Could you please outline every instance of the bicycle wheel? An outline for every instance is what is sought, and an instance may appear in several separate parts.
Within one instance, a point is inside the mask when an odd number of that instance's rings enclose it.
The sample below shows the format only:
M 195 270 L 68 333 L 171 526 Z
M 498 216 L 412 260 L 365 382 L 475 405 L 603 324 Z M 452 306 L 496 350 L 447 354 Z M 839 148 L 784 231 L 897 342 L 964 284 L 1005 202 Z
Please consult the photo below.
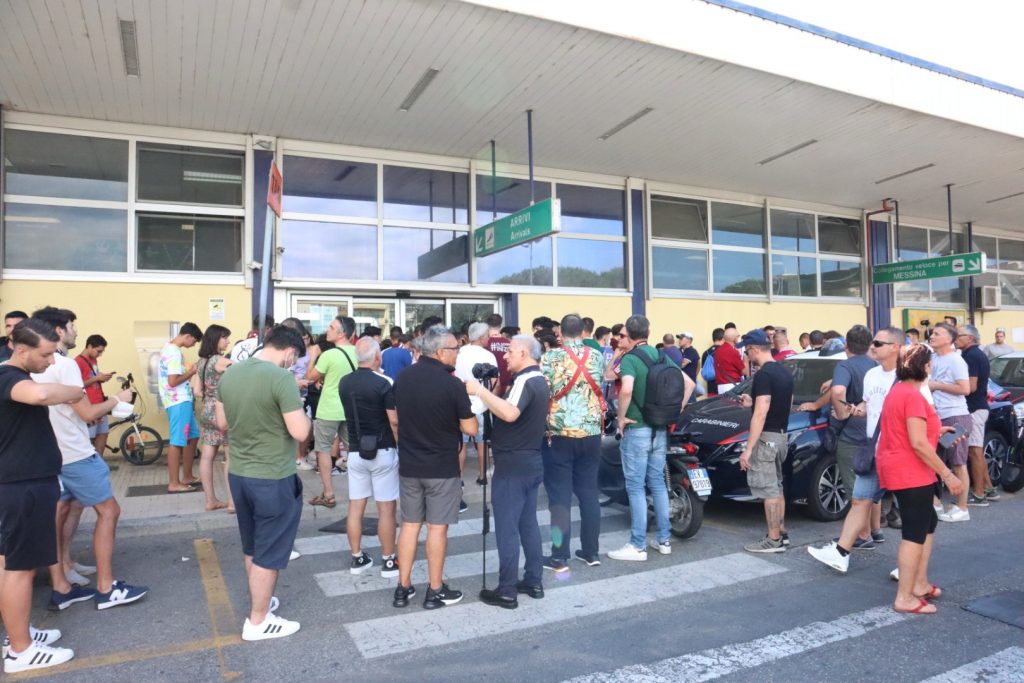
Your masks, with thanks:
M 158 460 L 163 452 L 165 442 L 158 432 L 151 428 L 138 425 L 138 437 L 134 429 L 129 429 L 122 434 L 119 446 L 123 457 L 133 465 L 148 465 Z

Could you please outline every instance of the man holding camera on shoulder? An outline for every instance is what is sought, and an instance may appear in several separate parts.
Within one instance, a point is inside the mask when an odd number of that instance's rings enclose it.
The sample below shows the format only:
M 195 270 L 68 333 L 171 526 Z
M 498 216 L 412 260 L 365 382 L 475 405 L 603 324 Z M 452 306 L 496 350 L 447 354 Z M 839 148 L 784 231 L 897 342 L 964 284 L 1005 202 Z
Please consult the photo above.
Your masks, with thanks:
M 499 583 L 496 589 L 483 589 L 479 598 L 486 604 L 511 609 L 518 607 L 517 593 L 525 593 L 536 599 L 544 597 L 541 574 L 543 570 L 540 531 L 536 516 L 538 488 L 543 478 L 541 447 L 545 432 L 550 396 L 547 383 L 538 366 L 542 351 L 540 343 L 532 336 L 520 335 L 513 338 L 505 355 L 511 383 L 505 398 L 501 398 L 475 379 L 465 380 L 468 395 L 479 399 L 493 417 L 491 441 L 494 463 L 492 490 L 497 545 L 499 557 Z M 523 581 L 518 580 L 519 552 L 520 543 L 526 556 Z

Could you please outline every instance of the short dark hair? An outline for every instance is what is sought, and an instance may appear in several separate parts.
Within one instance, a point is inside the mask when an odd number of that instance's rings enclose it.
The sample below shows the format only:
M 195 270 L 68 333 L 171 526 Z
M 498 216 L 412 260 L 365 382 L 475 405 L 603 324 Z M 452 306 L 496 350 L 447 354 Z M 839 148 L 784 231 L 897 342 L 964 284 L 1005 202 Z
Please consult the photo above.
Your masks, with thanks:
M 353 318 L 348 316 L 336 316 L 336 320 L 338 321 L 342 331 L 349 340 L 354 337 L 356 329 L 356 324 Z
M 502 315 L 496 313 L 487 316 L 484 321 L 490 328 L 501 328 L 503 321 Z
M 614 336 L 617 336 L 621 331 L 624 326 L 625 325 L 621 323 L 617 323 L 612 326 L 611 331 Z
M 611 329 L 606 326 L 600 326 L 595 329 L 593 336 L 596 340 L 602 337 L 611 333 Z
M 266 328 L 270 328 L 274 326 L 275 322 L 273 316 L 268 313 L 266 317 Z M 260 317 L 258 314 L 253 318 L 252 329 L 255 330 L 259 329 L 260 323 Z
M 544 346 L 550 349 L 559 347 L 559 343 L 557 338 L 551 329 L 543 327 L 534 333 L 534 337 Z
M 920 331 L 916 328 L 909 328 L 905 330 L 905 334 L 910 335 L 915 335 L 919 337 L 920 337 Z
M 203 334 L 198 355 L 201 358 L 211 358 L 219 355 L 219 351 L 218 346 L 221 340 L 230 335 L 230 330 L 223 326 L 216 324 L 210 324 Z
M 428 329 L 436 325 L 443 325 L 443 319 L 437 316 L 429 316 L 423 320 L 423 321 L 418 327 L 421 334 L 425 334 Z
M 862 355 L 868 352 L 873 336 L 870 330 L 865 326 L 861 324 L 856 324 L 849 329 L 846 335 L 846 344 L 849 351 L 854 355 Z
M 713 342 L 721 341 L 724 340 L 725 331 L 724 328 L 715 328 L 712 332 L 712 338 Z
M 583 331 L 588 334 L 593 334 L 595 327 L 595 322 L 592 318 L 588 317 L 583 317 L 582 319 Z
M 12 330 L 10 339 L 14 345 L 23 345 L 32 348 L 37 348 L 43 339 L 54 343 L 59 342 L 60 338 L 54 326 L 42 318 L 31 317 L 21 320 Z
M 397 344 L 405 344 L 411 341 L 414 338 L 410 335 L 406 334 L 400 334 L 397 338 Z
M 389 337 L 394 338 L 399 337 L 403 335 L 403 331 L 402 327 L 398 326 L 391 326 L 389 333 Z
M 186 322 L 179 328 L 179 335 L 188 335 L 198 340 L 202 339 L 203 335 L 202 329 L 194 323 L 190 322 Z
M 625 323 L 625 327 L 630 339 L 635 341 L 648 339 L 650 332 L 650 322 L 645 316 L 639 315 L 635 315 L 628 317 Z
M 296 329 L 282 325 L 276 325 L 267 333 L 264 339 L 264 347 L 268 347 L 280 350 L 294 349 L 299 357 L 306 353 L 306 348 L 301 335 Z
M 954 325 L 957 325 L 957 319 L 955 316 L 947 315 L 945 316 L 944 317 L 944 322 L 952 321 L 952 322 L 948 324 Z
M 578 314 L 572 313 L 564 316 L 561 320 L 560 326 L 563 338 L 577 338 L 581 336 L 584 329 L 583 320 Z
M 724 330 L 732 329 L 736 329 L 736 324 L 732 322 L 727 322 L 724 326 Z
M 92 334 L 86 339 L 85 346 L 94 348 L 105 347 L 108 345 L 107 340 L 102 336 L 98 334 Z
M 931 360 L 931 350 L 923 344 L 913 344 L 901 347 L 897 360 L 896 371 L 896 379 L 903 380 L 924 381 L 928 378 L 927 366 Z
M 506 326 L 500 329 L 500 335 L 510 338 L 520 333 L 520 326 Z
M 814 330 L 809 333 L 809 340 L 812 346 L 821 346 L 825 341 L 825 335 L 822 331 L 818 330 Z
M 798 340 L 803 341 L 805 337 L 809 340 L 810 339 L 810 335 L 806 332 L 802 332 L 799 336 Z
M 34 312 L 31 317 L 45 321 L 55 328 L 64 329 L 66 330 L 69 323 L 73 322 L 77 319 L 75 313 L 69 310 L 48 306 Z
M 532 321 L 532 327 L 539 327 L 547 329 L 553 329 L 554 325 L 554 320 L 547 316 L 539 316 Z
M 776 331 L 776 329 L 773 325 L 769 324 L 765 325 L 762 329 L 762 331 L 766 332 L 766 333 L 770 331 Z
M 829 330 L 823 333 L 823 335 L 825 340 L 836 339 L 842 336 L 838 331 L 834 330 Z
M 370 326 L 365 327 L 361 336 L 370 337 L 382 335 L 382 331 L 380 327 L 372 325 L 368 325 Z
M 5 320 L 16 318 L 25 319 L 29 317 L 28 314 L 23 311 L 19 310 L 15 310 L 7 313 L 4 317 Z

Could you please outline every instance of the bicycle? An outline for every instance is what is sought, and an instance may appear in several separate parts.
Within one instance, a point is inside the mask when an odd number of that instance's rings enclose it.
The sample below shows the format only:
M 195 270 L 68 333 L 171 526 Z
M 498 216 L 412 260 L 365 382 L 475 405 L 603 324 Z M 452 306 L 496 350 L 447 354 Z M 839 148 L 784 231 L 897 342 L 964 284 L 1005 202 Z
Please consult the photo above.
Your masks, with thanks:
M 137 408 L 130 416 L 110 422 L 110 429 L 124 425 L 131 425 L 121 436 L 118 447 L 106 446 L 112 453 L 119 453 L 132 465 L 147 465 L 156 462 L 164 452 L 165 440 L 155 429 L 140 424 L 147 409 L 135 384 L 133 376 L 130 372 L 126 377 L 117 377 L 123 391 L 129 389 L 133 392 L 131 403 Z

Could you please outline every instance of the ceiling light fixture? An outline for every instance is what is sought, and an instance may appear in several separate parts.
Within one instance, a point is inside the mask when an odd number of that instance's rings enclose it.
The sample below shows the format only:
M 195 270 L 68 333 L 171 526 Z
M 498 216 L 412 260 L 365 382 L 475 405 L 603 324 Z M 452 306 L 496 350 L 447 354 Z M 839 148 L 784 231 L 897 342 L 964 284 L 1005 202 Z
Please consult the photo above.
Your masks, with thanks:
M 987 204 L 990 204 L 1017 197 L 1024 195 L 1024 191 L 1011 194 L 986 201 Z
M 138 50 L 136 28 L 136 22 L 133 20 L 119 20 L 122 52 L 126 73 L 129 76 L 140 77 Z
M 806 141 L 785 150 L 779 153 L 756 162 L 756 165 L 762 166 L 806 148 L 819 142 L 817 139 L 811 139 Z
M 418 99 L 439 73 L 441 70 L 429 67 L 413 87 L 399 106 L 399 111 L 408 112 Z
M 655 110 L 651 107 L 645 107 L 616 125 L 597 138 L 599 140 L 604 141 Z
M 909 170 L 886 177 L 876 181 L 874 184 L 878 185 L 895 179 L 907 176 L 911 174 L 931 168 L 936 165 L 933 163 L 929 163 Z

